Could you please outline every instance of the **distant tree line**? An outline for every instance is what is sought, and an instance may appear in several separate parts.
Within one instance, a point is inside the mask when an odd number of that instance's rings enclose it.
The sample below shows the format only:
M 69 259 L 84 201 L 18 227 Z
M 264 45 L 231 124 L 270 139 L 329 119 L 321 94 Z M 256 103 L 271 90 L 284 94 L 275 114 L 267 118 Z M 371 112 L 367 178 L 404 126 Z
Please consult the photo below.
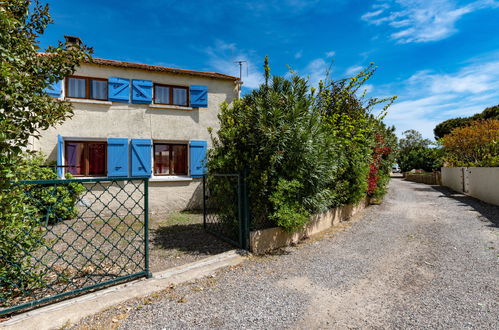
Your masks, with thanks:
M 459 128 L 468 126 L 472 122 L 478 120 L 499 119 L 499 105 L 495 105 L 487 108 L 480 113 L 474 115 L 469 117 L 459 117 L 446 120 L 437 125 L 434 129 L 434 135 L 437 140 L 442 138 L 446 135 L 451 133 L 455 128 Z

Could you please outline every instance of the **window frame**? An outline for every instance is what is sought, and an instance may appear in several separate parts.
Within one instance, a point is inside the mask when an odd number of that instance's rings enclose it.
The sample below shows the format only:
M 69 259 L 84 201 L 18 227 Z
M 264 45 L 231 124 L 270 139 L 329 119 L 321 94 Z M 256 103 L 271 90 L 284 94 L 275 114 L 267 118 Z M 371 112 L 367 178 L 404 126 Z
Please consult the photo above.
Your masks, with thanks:
M 152 165 L 152 175 L 155 177 L 163 177 L 168 176 L 172 177 L 179 176 L 189 176 L 189 144 L 182 142 L 171 142 L 153 141 L 152 156 L 153 160 Z M 181 145 L 186 147 L 185 159 L 185 163 L 186 173 L 165 174 L 161 173 L 156 173 L 156 154 L 155 149 L 156 145 L 162 145 L 177 146 Z M 172 150 L 170 147 L 169 154 L 169 169 L 171 169 L 171 166 L 174 161 L 172 154 Z
M 153 104 L 164 105 L 176 106 L 185 107 L 189 107 L 190 103 L 190 91 L 188 86 L 172 85 L 157 83 L 153 83 L 153 94 L 152 101 Z M 162 87 L 166 87 L 170 88 L 169 93 L 169 102 L 171 103 L 157 103 L 156 100 L 156 86 Z M 184 105 L 178 105 L 173 103 L 173 90 L 174 88 L 178 88 L 185 89 L 187 97 L 186 98 L 186 104 Z
M 82 177 L 107 177 L 108 171 L 108 154 L 107 141 L 78 140 L 64 140 L 64 164 L 65 174 L 69 173 L 73 176 L 81 178 Z M 85 144 L 84 151 L 85 173 L 79 175 L 70 173 L 67 169 L 69 169 L 68 163 L 67 144 L 70 143 L 81 143 Z M 105 149 L 104 162 L 105 164 L 104 169 L 105 169 L 103 174 L 98 174 L 90 175 L 89 172 L 90 167 L 89 160 L 89 151 L 88 144 L 101 144 L 105 146 L 104 151 Z
M 84 76 L 69 76 L 65 78 L 65 95 L 67 98 L 74 99 L 87 99 L 101 101 L 107 101 L 109 98 L 109 83 L 107 78 L 90 77 Z M 85 97 L 81 97 L 69 96 L 68 94 L 69 88 L 68 90 L 69 78 L 84 79 L 85 81 Z M 91 96 L 91 81 L 94 80 L 99 81 L 103 81 L 107 82 L 106 86 L 107 90 L 107 98 L 105 99 L 93 98 Z

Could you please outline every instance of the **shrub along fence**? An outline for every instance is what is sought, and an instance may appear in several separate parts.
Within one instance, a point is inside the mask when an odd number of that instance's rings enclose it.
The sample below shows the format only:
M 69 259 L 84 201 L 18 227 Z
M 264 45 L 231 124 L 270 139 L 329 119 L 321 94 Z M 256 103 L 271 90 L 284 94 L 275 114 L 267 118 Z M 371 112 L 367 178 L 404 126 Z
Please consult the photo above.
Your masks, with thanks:
M 12 189 L 16 191 L 23 205 L 24 213 L 11 221 L 9 231 L 0 231 L 0 316 L 82 293 L 87 291 L 149 275 L 148 250 L 148 178 L 105 178 L 101 179 L 35 180 L 15 182 Z

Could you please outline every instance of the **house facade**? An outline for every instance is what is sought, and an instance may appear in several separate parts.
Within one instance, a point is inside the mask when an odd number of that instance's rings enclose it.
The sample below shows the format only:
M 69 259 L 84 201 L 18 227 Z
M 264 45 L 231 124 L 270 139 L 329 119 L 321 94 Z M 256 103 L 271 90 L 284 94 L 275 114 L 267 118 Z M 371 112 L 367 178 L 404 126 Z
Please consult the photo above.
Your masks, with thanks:
M 92 63 L 83 63 L 73 75 L 49 87 L 47 92 L 54 97 L 73 103 L 74 114 L 72 118 L 43 132 L 40 138 L 32 140 L 32 148 L 46 154 L 49 160 L 57 161 L 58 175 L 62 178 L 68 173 L 80 178 L 113 177 L 120 178 L 149 177 L 149 204 L 152 214 L 199 207 L 202 201 L 202 176 L 205 172 L 206 153 L 211 143 L 208 127 L 218 130 L 219 124 L 217 116 L 222 102 L 230 103 L 239 96 L 240 83 L 238 78 L 218 73 L 187 70 L 95 58 Z

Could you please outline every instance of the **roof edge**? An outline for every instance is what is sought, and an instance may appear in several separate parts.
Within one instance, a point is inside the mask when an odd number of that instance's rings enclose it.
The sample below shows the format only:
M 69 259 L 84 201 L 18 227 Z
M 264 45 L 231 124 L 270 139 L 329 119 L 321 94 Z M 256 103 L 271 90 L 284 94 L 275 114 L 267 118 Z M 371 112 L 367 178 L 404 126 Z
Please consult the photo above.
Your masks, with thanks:
M 163 66 L 151 65 L 139 63 L 105 59 L 98 58 L 94 58 L 86 63 L 88 63 L 109 66 L 138 69 L 150 71 L 163 72 L 188 75 L 199 76 L 221 79 L 237 81 L 240 78 L 216 72 L 199 71 L 167 67 Z
M 128 68 L 138 69 L 150 71 L 163 72 L 186 75 L 199 76 L 220 79 L 236 81 L 241 80 L 237 77 L 228 75 L 216 72 L 200 71 L 175 68 L 167 67 L 163 66 L 151 65 L 139 63 L 114 60 L 98 58 L 93 58 L 90 60 L 86 60 L 85 63 L 109 66 Z M 50 53 L 39 52 L 38 55 L 50 55 Z

